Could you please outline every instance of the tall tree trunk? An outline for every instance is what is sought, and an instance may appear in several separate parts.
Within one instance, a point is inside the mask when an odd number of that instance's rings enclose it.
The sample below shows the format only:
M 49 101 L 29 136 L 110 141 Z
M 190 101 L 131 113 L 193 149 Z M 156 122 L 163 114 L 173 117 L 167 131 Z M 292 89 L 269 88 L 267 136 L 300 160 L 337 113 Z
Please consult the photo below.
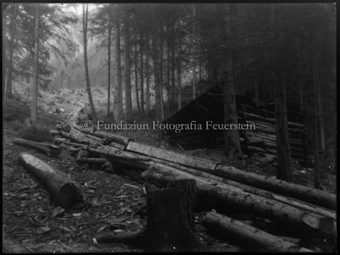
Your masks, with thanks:
M 192 90 L 192 99 L 194 99 L 196 98 L 197 88 L 196 71 L 196 11 L 195 4 L 193 4 L 193 20 L 194 18 L 193 25 L 193 45 L 192 49 L 193 53 L 192 55 L 193 67 L 193 73 Z
M 124 17 L 124 59 L 125 79 L 125 120 L 127 121 L 131 121 L 132 117 L 132 108 L 131 91 L 131 87 L 130 66 L 130 31 L 129 23 L 128 10 L 129 9 L 125 8 Z
M 156 121 L 162 122 L 162 107 L 161 100 L 162 102 L 161 89 L 161 74 L 160 65 L 159 46 L 159 38 L 159 34 L 155 32 L 154 32 L 152 36 L 152 50 L 153 68 L 155 87 L 155 103 L 156 117 Z M 158 136 L 158 140 L 161 140 L 163 136 L 162 131 L 162 130 L 158 128 L 157 132 Z
M 317 83 L 316 86 L 316 92 L 318 108 L 318 122 L 320 134 L 320 149 L 321 153 L 325 153 L 326 148 L 325 147 L 325 137 L 324 124 L 322 116 L 323 116 L 322 111 L 322 106 L 320 93 L 319 80 L 320 78 L 318 74 L 316 72 L 316 78 L 315 82 Z M 318 70 L 317 68 L 316 70 Z
M 37 104 L 38 84 L 38 75 L 39 55 L 39 5 L 36 5 L 35 22 L 35 42 L 34 61 L 34 78 L 32 84 L 32 102 L 31 117 L 31 121 L 33 125 L 35 125 L 37 121 Z
M 168 102 L 167 106 L 168 110 L 168 112 L 170 112 L 170 108 L 172 99 L 171 96 L 172 96 L 171 91 L 171 85 L 170 78 L 171 70 L 170 66 L 171 60 L 170 47 L 169 30 L 169 24 L 167 27 L 167 61 L 167 86 Z
M 161 115 L 160 119 L 163 120 L 164 118 L 164 108 L 163 91 L 163 54 L 163 25 L 161 25 L 160 28 L 160 37 L 159 41 L 160 49 L 159 63 L 160 71 L 160 84 L 159 82 L 160 88 L 159 87 L 160 92 L 160 115 Z
M 13 7 L 11 20 L 10 33 L 9 55 L 8 71 L 7 78 L 6 97 L 9 98 L 13 98 L 12 89 L 12 82 L 13 64 L 14 44 L 15 44 L 16 32 L 17 28 L 16 27 L 16 20 L 18 8 L 18 4 L 14 4 Z
M 6 15 L 5 11 L 2 11 L 2 44 L 3 42 L 2 49 L 2 95 L 3 109 L 6 102 L 5 90 L 6 72 L 6 33 Z
M 223 87 L 223 91 L 224 95 L 223 97 L 224 105 L 224 123 L 228 125 L 238 125 L 238 116 L 236 104 L 236 98 L 234 85 L 235 83 L 233 73 L 233 64 L 232 53 L 231 49 L 226 49 L 226 67 L 225 65 L 226 70 L 224 79 L 225 83 Z M 239 129 L 226 129 L 225 132 L 225 144 L 226 154 L 229 159 L 239 158 L 240 159 L 243 157 L 240 142 Z M 230 8 L 229 4 L 225 4 L 225 10 L 226 32 L 226 38 L 229 39 L 231 38 L 230 13 Z
M 121 59 L 121 55 L 120 46 L 121 48 L 120 39 L 121 39 L 120 32 L 120 18 L 119 14 L 120 12 L 119 8 L 120 8 L 118 3 L 116 6 L 117 10 L 116 23 L 116 45 L 115 43 L 116 51 L 116 56 L 117 82 L 117 88 L 118 94 L 117 99 L 118 109 L 118 113 L 119 114 L 115 115 L 117 123 L 122 118 L 123 114 L 123 107 L 122 88 L 122 76 Z
M 313 56 L 313 73 L 314 93 L 314 138 L 315 142 L 314 155 L 314 159 L 315 163 L 314 166 L 314 188 L 319 189 L 320 189 L 320 178 L 319 159 L 319 123 L 318 116 L 319 118 L 318 99 L 318 86 L 316 78 L 317 67 L 316 66 L 316 59 L 314 55 Z
M 298 68 L 299 82 L 299 99 L 300 111 L 302 112 L 304 110 L 303 103 L 303 91 L 302 84 L 303 80 L 302 67 L 302 59 L 301 52 L 298 45 L 298 41 L 296 38 L 296 42 L 298 53 Z
M 150 79 L 149 62 L 150 46 L 149 48 L 150 41 L 149 43 L 150 38 L 148 34 L 146 36 L 146 41 L 145 39 L 146 45 L 146 66 L 145 64 L 146 72 L 146 114 L 147 118 L 149 116 L 150 106 Z
M 121 77 L 119 77 L 120 59 L 120 44 L 117 42 L 121 39 L 118 37 L 118 33 L 119 27 L 118 29 L 116 25 L 114 28 L 115 33 L 113 37 L 114 52 L 115 52 L 113 64 L 114 77 L 113 94 L 114 101 L 113 102 L 113 110 L 114 120 L 116 124 L 120 121 L 121 115 L 120 109 L 121 107 L 121 96 L 122 98 L 121 91 L 121 84 L 119 84 L 121 81 Z M 119 91 L 119 87 L 120 85 L 120 89 Z
M 109 11 L 108 18 L 108 83 L 107 92 L 108 96 L 107 107 L 107 116 L 110 117 L 110 94 L 111 90 L 110 86 L 111 70 L 111 11 Z
M 178 97 L 178 109 L 179 111 L 182 107 L 182 95 L 181 74 L 182 76 L 181 71 L 181 40 L 179 36 L 178 43 L 178 47 L 177 64 L 177 79 Z
M 277 178 L 287 181 L 292 181 L 291 159 L 288 129 L 287 113 L 286 92 L 285 75 L 282 75 L 282 78 L 274 77 L 275 83 L 275 115 L 276 135 L 277 157 L 278 164 L 277 165 Z M 280 82 L 282 79 L 282 83 Z
M 276 5 L 272 4 L 270 6 L 270 33 L 271 31 L 270 38 L 274 42 L 275 49 L 276 47 L 277 42 L 275 33 L 274 28 L 274 12 L 275 6 Z M 273 98 L 275 88 L 275 80 L 271 80 L 270 84 L 269 93 L 269 97 L 272 98 Z
M 172 29 L 171 34 L 172 32 L 171 44 L 172 54 L 171 77 L 172 82 L 171 91 L 171 105 L 173 109 L 175 105 L 175 70 L 176 66 L 175 49 L 175 20 L 173 17 L 172 24 Z
M 138 42 L 137 41 L 137 31 L 135 31 L 135 61 L 134 60 L 135 64 L 134 66 L 135 68 L 135 86 L 136 96 L 136 100 L 138 112 L 140 112 L 139 100 L 138 89 L 138 63 L 137 46 Z
M 141 87 L 141 112 L 144 113 L 144 71 L 143 54 L 143 47 L 144 47 L 143 43 L 144 37 L 143 33 L 141 34 L 140 47 L 140 63 L 141 67 L 140 71 Z
M 258 78 L 256 73 L 255 76 L 255 81 L 254 85 L 255 89 L 255 93 L 256 105 L 258 103 L 259 97 L 258 82 Z
M 88 13 L 88 4 L 83 4 L 83 30 L 84 50 L 84 61 L 86 80 L 86 88 L 88 93 L 88 97 L 91 111 L 93 123 L 96 125 L 97 121 L 97 118 L 93 102 L 91 90 L 89 75 L 88 66 L 87 47 L 87 33 Z

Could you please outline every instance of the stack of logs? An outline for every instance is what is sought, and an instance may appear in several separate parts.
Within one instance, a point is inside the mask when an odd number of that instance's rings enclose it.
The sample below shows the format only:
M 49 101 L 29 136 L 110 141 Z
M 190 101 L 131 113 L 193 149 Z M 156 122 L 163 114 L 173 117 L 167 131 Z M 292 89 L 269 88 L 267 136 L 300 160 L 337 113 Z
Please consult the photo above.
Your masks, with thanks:
M 255 130 L 250 129 L 246 131 L 245 138 L 246 143 L 244 145 L 252 152 L 259 152 L 267 154 L 276 155 L 276 141 L 275 118 L 274 109 L 266 109 L 265 106 L 256 108 L 245 104 L 243 104 L 243 110 L 240 114 L 248 124 L 254 124 L 256 128 Z M 290 111 L 288 113 L 288 129 L 290 145 L 291 155 L 292 157 L 301 163 L 306 163 L 307 159 L 305 135 L 304 117 L 299 113 Z
M 76 123 L 81 109 L 77 109 L 67 123 L 57 126 L 57 130 L 51 130 L 51 134 L 56 135 L 55 142 L 63 146 L 63 148 L 77 155 L 77 162 L 86 162 L 97 163 L 109 166 L 110 172 L 122 172 L 135 179 L 143 179 L 161 186 L 173 181 L 186 179 L 195 180 L 199 200 L 207 199 L 215 203 L 216 208 L 221 205 L 264 218 L 302 233 L 304 237 L 311 235 L 334 240 L 337 234 L 336 229 L 336 198 L 333 194 L 300 185 L 279 180 L 274 177 L 266 177 L 253 173 L 249 173 L 220 163 L 178 153 L 138 143 L 128 138 L 112 133 L 83 128 Z M 208 228 L 218 228 L 224 233 L 235 235 L 241 240 L 249 241 L 254 249 L 270 251 L 311 251 L 311 250 L 298 246 L 297 243 L 265 232 L 259 229 L 215 212 L 207 213 L 202 223 Z M 269 120 L 266 126 L 261 126 L 267 130 L 269 126 Z M 291 129 L 300 127 L 293 124 Z
M 208 120 L 215 124 L 223 124 L 224 117 L 223 108 L 223 92 L 222 85 L 218 84 L 193 100 L 178 111 L 164 120 L 164 123 L 173 124 L 186 124 L 192 121 L 203 126 L 203 130 L 182 130 L 180 133 L 173 130 L 165 130 L 165 135 L 184 149 L 211 148 L 219 148 L 223 149 L 225 146 L 224 132 L 221 130 L 207 130 L 205 124 Z M 249 156 L 255 153 L 269 154 L 276 156 L 275 108 L 273 104 L 263 103 L 256 102 L 250 95 L 241 96 L 237 94 L 236 99 L 238 115 L 238 122 L 242 124 L 255 124 L 255 130 L 252 129 L 240 130 L 241 146 L 245 154 Z M 288 129 L 291 153 L 291 157 L 302 164 L 307 164 L 307 159 L 304 118 L 303 114 L 290 105 L 287 105 Z

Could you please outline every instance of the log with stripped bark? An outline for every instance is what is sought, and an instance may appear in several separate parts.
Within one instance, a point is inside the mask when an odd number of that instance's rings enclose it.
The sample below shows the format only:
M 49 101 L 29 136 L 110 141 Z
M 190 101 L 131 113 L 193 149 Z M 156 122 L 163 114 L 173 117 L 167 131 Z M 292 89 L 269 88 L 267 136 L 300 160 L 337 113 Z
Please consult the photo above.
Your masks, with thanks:
M 181 154 L 181 153 L 172 152 L 167 150 L 146 145 L 134 142 L 129 142 L 126 148 L 126 150 L 131 152 L 138 153 L 149 156 L 149 157 L 153 157 L 167 161 L 181 164 L 193 167 L 194 168 L 203 169 L 214 170 L 218 162 L 209 161 L 207 160 L 196 157 Z
M 315 231 L 334 236 L 336 235 L 336 225 L 334 219 L 290 205 L 268 198 L 246 192 L 240 188 L 216 182 L 208 181 L 203 178 L 175 169 L 165 165 L 155 164 L 141 175 L 151 181 L 155 180 L 160 183 L 168 182 L 180 179 L 192 179 L 196 180 L 198 191 L 201 197 L 205 197 L 220 204 L 227 204 L 238 209 L 250 212 L 261 216 L 290 226 L 293 228 L 297 227 L 306 231 Z
M 332 194 L 328 193 L 324 191 L 300 185 L 277 179 L 274 177 L 266 177 L 258 174 L 242 171 L 230 166 L 220 165 L 213 171 L 206 171 L 212 174 L 234 180 L 248 185 L 270 191 L 287 196 L 291 197 L 317 205 L 334 210 L 336 209 L 336 196 Z
M 77 203 L 85 202 L 86 197 L 82 190 L 81 186 L 76 182 L 72 180 L 69 176 L 63 173 L 59 170 L 51 167 L 46 163 L 39 159 L 33 156 L 26 153 L 21 153 L 18 158 L 20 164 L 34 180 L 40 184 L 50 195 L 55 206 L 60 206 L 64 208 L 68 208 L 71 207 Z
M 61 151 L 60 147 L 57 146 L 52 144 L 46 143 L 42 143 L 29 140 L 27 140 L 19 138 L 15 138 L 13 141 L 13 143 L 18 145 L 22 145 L 34 148 L 45 153 L 50 157 L 57 157 L 60 155 Z
M 203 224 L 207 229 L 220 234 L 220 236 L 229 241 L 231 240 L 239 244 L 247 244 L 248 249 L 251 251 L 276 252 L 313 252 L 312 250 L 302 247 L 294 243 L 290 242 L 261 230 L 243 223 L 243 222 L 233 219 L 215 212 L 208 212 L 203 219 Z

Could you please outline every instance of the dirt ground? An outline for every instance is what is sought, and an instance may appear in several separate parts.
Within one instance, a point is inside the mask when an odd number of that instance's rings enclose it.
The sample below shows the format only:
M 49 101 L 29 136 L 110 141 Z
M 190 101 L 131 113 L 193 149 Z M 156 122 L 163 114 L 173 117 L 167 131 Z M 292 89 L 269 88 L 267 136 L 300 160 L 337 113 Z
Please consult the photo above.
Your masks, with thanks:
M 3 252 L 20 253 L 57 252 L 143 252 L 135 248 L 118 243 L 104 244 L 97 244 L 93 239 L 96 233 L 107 231 L 113 231 L 117 233 L 142 230 L 146 223 L 146 214 L 142 213 L 145 206 L 145 195 L 142 188 L 144 184 L 135 181 L 126 176 L 107 173 L 99 170 L 98 166 L 76 163 L 75 158 L 64 150 L 58 158 L 51 158 L 33 149 L 13 144 L 13 140 L 23 128 L 24 121 L 29 115 L 29 109 L 23 99 L 17 96 L 17 99 L 9 100 L 3 111 Z M 18 163 L 18 155 L 22 152 L 26 152 L 44 161 L 53 167 L 69 175 L 83 187 L 89 202 L 89 206 L 81 209 L 64 210 L 60 208 L 54 208 L 48 198 L 48 194 L 42 187 L 38 186 Z M 221 240 L 205 230 L 201 224 L 203 211 L 195 213 L 195 218 L 197 233 L 203 243 L 220 251 L 227 252 L 242 251 L 239 247 Z M 137 141 L 159 147 L 172 148 L 164 141 L 158 142 L 156 138 L 156 132 L 140 130 L 138 131 L 119 131 L 123 135 L 133 138 Z M 275 175 L 275 167 L 270 164 L 262 163 L 252 160 L 246 160 L 242 162 L 229 162 L 236 167 L 245 170 L 267 175 Z M 304 168 L 298 165 L 294 165 L 294 179 L 300 184 L 312 186 L 313 182 L 312 169 Z M 326 172 L 322 174 L 322 181 L 324 189 L 334 193 L 336 188 L 334 175 Z M 208 150 L 196 150 L 191 152 L 192 155 L 213 159 L 224 159 L 220 152 Z M 66 114 L 78 102 L 78 98 L 63 98 L 62 102 L 58 106 L 55 97 L 52 106 L 64 108 Z M 56 119 L 39 113 L 39 124 L 49 129 L 55 129 Z M 48 100 L 42 104 L 46 109 L 45 113 L 58 117 L 64 116 L 62 112 L 58 114 L 54 111 L 46 108 L 49 102 Z M 141 123 L 151 122 L 152 117 L 148 119 L 136 114 L 135 118 Z M 99 111 L 99 117 L 104 119 L 105 111 L 105 105 Z

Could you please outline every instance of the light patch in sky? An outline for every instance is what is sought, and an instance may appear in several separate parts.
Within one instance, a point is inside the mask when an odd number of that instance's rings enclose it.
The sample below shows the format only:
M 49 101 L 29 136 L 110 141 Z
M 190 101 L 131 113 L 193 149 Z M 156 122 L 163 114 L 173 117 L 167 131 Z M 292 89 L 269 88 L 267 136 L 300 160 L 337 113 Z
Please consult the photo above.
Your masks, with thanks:
M 77 4 L 73 4 L 68 6 L 68 9 L 69 7 L 71 11 L 75 11 L 77 14 L 81 15 L 83 12 L 83 4 L 81 3 Z M 99 4 L 88 4 L 89 11 L 90 11 L 95 8 L 99 6 Z

